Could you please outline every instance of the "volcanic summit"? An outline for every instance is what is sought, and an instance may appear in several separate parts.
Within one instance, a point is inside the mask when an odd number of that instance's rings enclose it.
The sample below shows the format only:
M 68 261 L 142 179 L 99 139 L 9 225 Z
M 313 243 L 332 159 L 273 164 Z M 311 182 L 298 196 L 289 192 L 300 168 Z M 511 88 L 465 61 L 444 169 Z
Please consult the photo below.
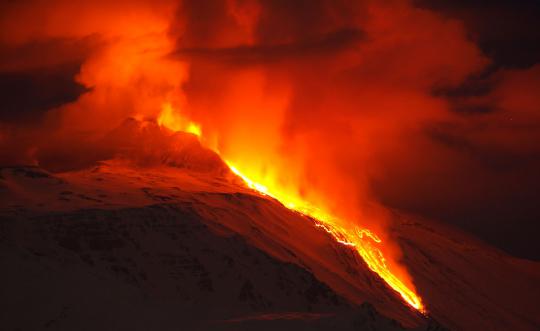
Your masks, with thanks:
M 10 166 L 1 169 L 2 270 L 4 307 L 3 324 L 12 329 L 109 329 L 114 325 L 122 329 L 175 329 L 180 325 L 193 329 L 268 329 L 285 328 L 326 330 L 337 325 L 344 330 L 369 328 L 374 330 L 505 329 L 508 323 L 532 329 L 536 321 L 534 301 L 538 292 L 538 270 L 534 264 L 514 259 L 459 232 L 434 223 L 394 213 L 391 229 L 404 251 L 404 260 L 427 307 L 424 314 L 407 305 L 398 294 L 370 269 L 355 249 L 343 244 L 317 224 L 317 220 L 285 207 L 280 201 L 250 188 L 221 161 L 218 155 L 200 145 L 195 135 L 172 134 L 156 125 L 130 120 L 110 134 L 111 145 L 120 144 L 125 154 L 84 169 L 51 173 L 34 166 Z M 145 146 L 136 146 L 133 141 L 156 142 L 168 141 L 160 151 L 134 160 L 128 158 L 133 148 L 145 151 Z M 122 141 L 113 139 L 118 132 L 129 139 Z
M 0 329 L 14 330 L 540 330 L 540 247 L 539 243 L 540 159 L 540 6 L 536 1 L 358 0 L 20 0 L 0 3 Z

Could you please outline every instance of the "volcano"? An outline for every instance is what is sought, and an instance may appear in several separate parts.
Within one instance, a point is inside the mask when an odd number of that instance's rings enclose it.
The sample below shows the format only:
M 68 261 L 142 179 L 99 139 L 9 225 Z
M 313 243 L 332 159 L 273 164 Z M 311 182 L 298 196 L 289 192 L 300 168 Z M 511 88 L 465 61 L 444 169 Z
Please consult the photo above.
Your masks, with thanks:
M 65 170 L 51 163 L 47 169 L 26 165 L 3 167 L 0 171 L 0 223 L 2 312 L 0 322 L 5 330 L 128 330 L 331 330 L 533 330 L 539 328 L 540 267 L 539 263 L 516 259 L 453 228 L 421 218 L 396 212 L 392 214 L 391 233 L 403 251 L 402 261 L 412 276 L 417 292 L 423 299 L 425 311 L 414 309 L 382 278 L 374 272 L 354 248 L 342 243 L 315 219 L 288 207 L 275 198 L 253 189 L 230 169 L 219 155 L 201 145 L 195 135 L 181 132 L 172 134 L 155 124 L 130 119 L 103 139 L 110 142 L 100 149 L 92 147 L 104 159 L 98 163 Z M 113 156 L 111 150 L 122 152 Z

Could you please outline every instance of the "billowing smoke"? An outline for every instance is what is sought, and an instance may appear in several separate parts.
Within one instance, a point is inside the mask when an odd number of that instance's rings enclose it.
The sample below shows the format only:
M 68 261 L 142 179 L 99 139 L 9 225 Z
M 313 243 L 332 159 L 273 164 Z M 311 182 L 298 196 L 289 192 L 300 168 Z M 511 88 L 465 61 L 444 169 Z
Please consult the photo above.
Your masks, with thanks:
M 478 196 L 514 179 L 505 169 L 519 165 L 497 164 L 510 155 L 539 162 L 539 97 L 540 73 L 539 66 L 516 70 L 493 70 L 491 59 L 480 50 L 462 22 L 404 0 L 384 1 L 320 0 L 106 1 L 28 0 L 1 4 L 0 17 L 1 80 L 3 105 L 0 115 L 0 162 L 5 163 L 37 163 L 51 170 L 63 170 L 86 166 L 119 153 L 103 140 L 109 133 L 130 118 L 155 122 L 166 105 L 180 116 L 201 125 L 201 141 L 253 176 L 269 181 L 352 220 L 359 220 L 376 227 L 385 216 L 380 203 L 425 212 L 421 205 L 444 206 L 427 214 L 478 201 Z

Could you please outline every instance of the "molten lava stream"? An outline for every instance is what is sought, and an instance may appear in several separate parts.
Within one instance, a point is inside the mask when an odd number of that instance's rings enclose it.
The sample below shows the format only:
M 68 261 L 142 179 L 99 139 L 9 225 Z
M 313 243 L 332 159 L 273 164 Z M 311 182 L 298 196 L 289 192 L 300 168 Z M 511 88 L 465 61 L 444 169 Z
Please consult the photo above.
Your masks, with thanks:
M 262 194 L 276 199 L 290 209 L 313 219 L 318 227 L 322 228 L 331 235 L 337 242 L 354 248 L 366 263 L 371 270 L 376 273 L 394 290 L 399 293 L 405 302 L 420 312 L 425 313 L 426 311 L 421 299 L 414 291 L 410 289 L 395 275 L 389 270 L 384 256 L 380 249 L 374 246 L 382 244 L 381 239 L 369 230 L 355 227 L 353 232 L 349 231 L 337 224 L 344 224 L 331 215 L 328 214 L 304 201 L 280 194 L 270 190 L 265 186 L 252 180 L 239 171 L 237 167 L 226 161 L 229 168 L 245 182 L 247 186 Z
M 384 256 L 381 250 L 376 246 L 382 244 L 381 238 L 369 230 L 356 227 L 350 230 L 339 225 L 348 223 L 342 222 L 336 217 L 312 205 L 298 196 L 289 194 L 276 188 L 270 189 L 266 186 L 248 177 L 234 165 L 223 157 L 219 151 L 214 149 L 216 153 L 220 154 L 231 170 L 244 181 L 247 186 L 263 195 L 272 197 L 280 202 L 289 209 L 313 219 L 316 225 L 330 234 L 337 242 L 355 249 L 372 271 L 376 273 L 394 290 L 398 293 L 406 303 L 420 312 L 425 313 L 425 308 L 420 297 L 389 269 Z M 165 103 L 157 123 L 173 131 L 182 131 L 189 132 L 201 138 L 201 126 L 184 118 L 174 111 L 170 103 Z

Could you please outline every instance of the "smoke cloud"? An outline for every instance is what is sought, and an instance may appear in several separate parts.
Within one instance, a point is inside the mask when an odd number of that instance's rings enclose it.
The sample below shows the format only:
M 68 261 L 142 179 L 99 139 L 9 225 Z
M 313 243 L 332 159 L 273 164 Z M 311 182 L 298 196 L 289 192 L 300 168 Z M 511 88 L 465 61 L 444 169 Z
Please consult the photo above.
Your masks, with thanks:
M 179 114 L 201 125 L 203 143 L 260 177 L 265 177 L 348 218 L 376 226 L 385 215 L 383 206 L 398 208 L 455 223 L 498 243 L 503 243 L 495 230 L 481 232 L 487 227 L 508 228 L 510 223 L 492 223 L 487 216 L 502 212 L 493 206 L 508 206 L 501 214 L 510 217 L 516 209 L 522 210 L 522 227 L 533 229 L 528 215 L 538 187 L 531 184 L 540 163 L 540 100 L 536 92 L 540 87 L 540 66 L 505 69 L 483 51 L 466 21 L 406 0 L 378 1 L 320 0 L 110 1 L 27 0 L 0 4 L 0 85 L 3 104 L 0 114 L 0 160 L 3 164 L 36 163 L 56 172 L 86 166 L 116 153 L 109 145 L 104 153 L 104 138 L 129 118 L 155 121 L 166 103 Z

